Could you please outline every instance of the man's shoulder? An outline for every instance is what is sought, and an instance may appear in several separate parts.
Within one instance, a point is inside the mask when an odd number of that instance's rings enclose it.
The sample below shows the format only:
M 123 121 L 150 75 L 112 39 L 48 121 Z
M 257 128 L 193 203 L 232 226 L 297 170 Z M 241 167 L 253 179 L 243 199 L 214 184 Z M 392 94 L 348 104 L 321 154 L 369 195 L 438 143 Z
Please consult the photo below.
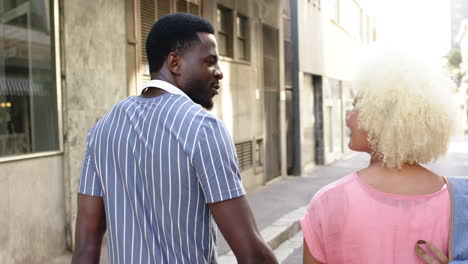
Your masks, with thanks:
M 203 126 L 216 125 L 214 124 L 223 123 L 211 113 L 206 110 L 200 105 L 194 102 L 187 98 L 180 98 L 177 103 L 179 107 L 173 109 L 173 111 L 182 112 L 188 119 L 193 120 L 193 123 Z
M 96 128 L 103 125 L 104 122 L 109 121 L 111 122 L 114 117 L 115 119 L 117 115 L 120 114 L 123 109 L 127 109 L 128 111 L 128 107 L 134 102 L 131 99 L 131 97 L 127 97 L 118 102 L 111 107 L 109 111 L 106 112 L 101 118 L 97 120 L 93 127 L 91 127 L 91 128 L 88 135 L 93 135 L 93 133 L 95 133 Z

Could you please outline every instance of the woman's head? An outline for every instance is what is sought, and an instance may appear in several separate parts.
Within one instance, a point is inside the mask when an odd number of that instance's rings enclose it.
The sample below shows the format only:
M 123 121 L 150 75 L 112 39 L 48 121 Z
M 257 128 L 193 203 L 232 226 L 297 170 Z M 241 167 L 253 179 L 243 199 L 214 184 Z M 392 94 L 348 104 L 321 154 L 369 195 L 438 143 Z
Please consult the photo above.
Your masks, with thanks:
M 346 117 L 349 126 L 353 112 L 356 115 L 359 133 L 365 133 L 368 149 L 374 156 L 382 160 L 383 164 L 390 168 L 399 167 L 406 163 L 427 163 L 435 160 L 446 153 L 450 137 L 454 128 L 455 105 L 452 98 L 453 85 L 438 63 L 420 55 L 416 55 L 406 50 L 376 48 L 370 54 L 356 75 L 352 83 L 353 88 L 357 93 L 355 103 L 355 109 Z M 352 134 L 350 145 L 351 150 L 355 144 Z M 366 151 L 359 149 L 353 148 L 358 151 Z M 358 146 L 362 146 L 362 141 Z

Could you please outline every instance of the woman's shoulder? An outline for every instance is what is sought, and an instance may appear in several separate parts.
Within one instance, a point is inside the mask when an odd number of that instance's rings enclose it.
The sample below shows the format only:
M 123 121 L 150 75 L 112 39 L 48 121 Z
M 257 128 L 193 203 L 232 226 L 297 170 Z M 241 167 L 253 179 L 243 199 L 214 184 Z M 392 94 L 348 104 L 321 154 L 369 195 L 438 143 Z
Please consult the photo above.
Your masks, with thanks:
M 351 185 L 355 182 L 357 176 L 356 172 L 352 172 L 354 173 L 349 174 L 344 177 L 329 184 L 323 187 L 312 197 L 311 204 L 315 204 L 323 202 L 325 200 L 335 199 L 339 197 L 336 196 L 341 196 L 345 194 L 347 189 Z

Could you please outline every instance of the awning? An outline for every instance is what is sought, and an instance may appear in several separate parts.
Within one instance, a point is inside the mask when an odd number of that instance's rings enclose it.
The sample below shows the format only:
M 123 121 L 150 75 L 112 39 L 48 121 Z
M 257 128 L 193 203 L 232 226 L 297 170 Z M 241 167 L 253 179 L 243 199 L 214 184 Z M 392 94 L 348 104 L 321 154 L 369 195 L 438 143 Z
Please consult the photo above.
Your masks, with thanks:
M 27 79 L 23 78 L 8 78 L 4 79 L 0 79 L 0 95 L 4 96 L 8 95 L 21 96 L 40 96 L 45 94 L 44 89 L 42 84 L 38 83 L 31 82 Z

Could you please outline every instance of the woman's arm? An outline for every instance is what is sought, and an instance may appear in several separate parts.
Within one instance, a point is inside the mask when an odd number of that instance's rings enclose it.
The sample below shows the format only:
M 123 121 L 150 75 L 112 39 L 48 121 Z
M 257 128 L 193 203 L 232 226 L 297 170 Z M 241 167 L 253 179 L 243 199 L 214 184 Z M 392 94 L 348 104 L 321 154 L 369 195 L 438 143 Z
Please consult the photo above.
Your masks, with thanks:
M 306 242 L 304 238 L 303 247 L 303 264 L 325 264 L 318 261 L 314 258 L 310 252 Z

